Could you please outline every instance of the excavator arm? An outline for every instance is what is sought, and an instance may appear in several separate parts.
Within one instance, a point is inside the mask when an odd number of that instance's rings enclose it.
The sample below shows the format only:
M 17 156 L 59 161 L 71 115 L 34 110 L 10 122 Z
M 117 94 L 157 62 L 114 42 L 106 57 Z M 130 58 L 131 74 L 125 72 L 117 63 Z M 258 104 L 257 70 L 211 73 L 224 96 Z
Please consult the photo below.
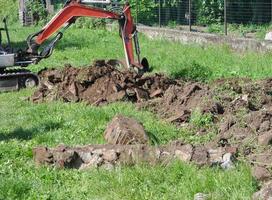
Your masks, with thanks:
M 148 70 L 148 61 L 144 58 L 141 63 L 140 58 L 140 51 L 136 27 L 133 21 L 129 4 L 127 2 L 124 6 L 121 14 L 109 11 L 104 10 L 99 8 L 91 7 L 84 4 L 79 0 L 71 0 L 66 3 L 63 9 L 59 11 L 45 27 L 39 32 L 29 36 L 27 40 L 28 45 L 27 54 L 32 62 L 37 63 L 42 59 L 49 57 L 52 53 L 55 46 L 58 41 L 62 38 L 64 30 L 68 28 L 79 17 L 88 17 L 108 19 L 116 20 L 119 22 L 120 30 L 120 35 L 123 43 L 126 62 L 125 64 L 128 68 L 133 67 L 142 70 Z M 39 52 L 39 48 L 55 34 L 57 33 L 55 37 L 49 42 L 50 43 Z M 137 56 L 137 60 L 135 60 L 134 55 L 134 47 Z M 25 58 L 22 59 L 26 60 Z

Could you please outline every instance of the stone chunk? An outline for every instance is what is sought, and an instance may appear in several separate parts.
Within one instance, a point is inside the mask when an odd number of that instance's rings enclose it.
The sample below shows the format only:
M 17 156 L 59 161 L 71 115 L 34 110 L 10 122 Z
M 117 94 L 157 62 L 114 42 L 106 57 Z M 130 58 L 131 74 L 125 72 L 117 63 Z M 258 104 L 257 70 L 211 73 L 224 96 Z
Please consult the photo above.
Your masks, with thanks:
M 189 162 L 191 160 L 193 153 L 193 149 L 192 145 L 188 144 L 187 145 L 183 145 L 179 147 L 176 148 L 175 153 L 175 157 L 185 162 Z
M 122 145 L 143 144 L 147 144 L 148 142 L 148 137 L 146 133 L 142 124 L 135 120 L 135 119 L 119 115 L 113 118 L 113 119 L 108 125 L 104 133 L 104 137 L 108 144 L 112 144 L 114 145 L 118 144 Z
M 256 200 L 272 200 L 272 181 L 270 181 L 266 183 L 262 186 L 261 190 L 253 194 L 253 198 L 251 199 Z
M 47 164 L 47 163 L 49 164 L 53 164 L 53 154 L 49 152 L 47 147 L 37 147 L 33 149 L 33 154 L 35 163 L 38 165 Z
M 256 180 L 261 181 L 265 181 L 269 179 L 270 177 L 271 179 L 271 175 L 270 173 L 265 167 L 255 166 L 252 170 L 252 174 L 255 179 L 256 177 Z
M 272 32 L 268 32 L 267 34 L 266 32 L 265 39 L 265 40 L 270 41 L 272 41 Z
M 207 149 L 203 146 L 198 146 L 194 148 L 194 152 L 192 156 L 192 159 L 191 160 L 196 164 L 200 166 L 203 166 L 208 163 L 208 154 Z
M 258 142 L 260 145 L 264 145 L 265 146 L 271 144 L 272 140 L 272 131 L 267 131 L 269 132 L 266 132 L 258 137 Z
M 223 157 L 222 164 L 220 166 L 224 169 L 226 170 L 234 168 L 234 164 L 233 162 L 234 158 L 232 154 L 231 153 L 227 153 L 223 155 Z

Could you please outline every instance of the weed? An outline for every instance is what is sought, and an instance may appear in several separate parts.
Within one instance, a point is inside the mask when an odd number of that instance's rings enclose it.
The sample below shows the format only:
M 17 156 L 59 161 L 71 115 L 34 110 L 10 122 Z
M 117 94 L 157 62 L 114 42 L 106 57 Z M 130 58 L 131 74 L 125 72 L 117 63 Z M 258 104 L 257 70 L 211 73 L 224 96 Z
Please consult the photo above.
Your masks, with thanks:
M 202 113 L 199 109 L 195 109 L 192 113 L 191 115 L 190 122 L 193 125 L 199 128 L 204 127 L 206 127 L 212 124 L 213 122 L 213 118 L 212 114 L 208 113 Z

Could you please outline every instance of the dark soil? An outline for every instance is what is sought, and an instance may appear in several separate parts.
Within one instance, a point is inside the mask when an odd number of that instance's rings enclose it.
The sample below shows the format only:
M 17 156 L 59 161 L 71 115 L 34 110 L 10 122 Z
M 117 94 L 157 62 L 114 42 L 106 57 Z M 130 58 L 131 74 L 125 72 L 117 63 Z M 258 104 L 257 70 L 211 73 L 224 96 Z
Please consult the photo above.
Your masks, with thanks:
M 67 66 L 62 70 L 51 69 L 40 72 L 41 82 L 40 88 L 32 95 L 32 102 L 40 102 L 56 100 L 62 100 L 66 102 L 73 102 L 84 101 L 93 105 L 101 105 L 117 101 L 129 101 L 137 103 L 139 108 L 146 108 L 158 115 L 161 118 L 169 122 L 186 129 L 194 135 L 205 135 L 212 131 L 216 133 L 216 137 L 211 142 L 204 144 L 206 148 L 218 148 L 218 146 L 226 146 L 238 149 L 238 159 L 247 159 L 252 166 L 260 171 L 271 172 L 272 162 L 272 79 L 256 81 L 248 79 L 221 79 L 208 84 L 178 80 L 173 80 L 163 75 L 157 74 L 141 77 L 131 72 L 125 71 L 119 71 L 105 62 L 101 61 L 95 63 L 92 67 L 78 68 Z M 265 168 L 266 170 L 261 170 L 257 167 Z M 198 113 L 197 117 L 192 118 Z
M 176 81 L 170 79 L 162 75 L 157 74 L 153 76 L 145 77 L 140 77 L 134 73 L 129 71 L 124 71 L 122 72 L 116 69 L 104 61 L 98 61 L 94 63 L 93 67 L 79 68 L 75 68 L 67 65 L 64 69 L 59 70 L 53 69 L 40 71 L 39 75 L 41 78 L 41 87 L 36 91 L 32 97 L 33 102 L 39 102 L 57 100 L 62 100 L 66 102 L 73 102 L 84 101 L 93 105 L 99 105 L 119 101 L 126 101 L 139 102 L 148 100 L 163 95 L 164 91 L 166 91 L 170 85 L 177 84 Z

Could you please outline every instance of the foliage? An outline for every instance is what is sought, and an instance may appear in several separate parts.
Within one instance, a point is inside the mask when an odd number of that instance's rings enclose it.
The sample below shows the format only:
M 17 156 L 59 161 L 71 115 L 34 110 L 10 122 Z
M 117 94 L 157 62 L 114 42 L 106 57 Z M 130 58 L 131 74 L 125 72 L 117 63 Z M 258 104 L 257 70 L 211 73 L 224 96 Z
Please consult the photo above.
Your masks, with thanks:
M 41 0 L 29 0 L 26 2 L 26 6 L 28 13 L 29 11 L 29 15 L 32 15 L 36 24 L 39 23 L 44 23 L 47 19 L 48 13 L 45 7 L 41 2 Z
M 223 33 L 223 31 L 224 29 L 222 24 L 218 23 L 216 23 L 208 25 L 208 32 L 211 33 Z
M 190 123 L 197 127 L 199 127 L 199 128 L 208 126 L 213 122 L 213 118 L 211 114 L 209 113 L 202 113 L 199 109 L 195 109 L 192 113 L 190 120 Z
M 145 23 L 143 24 L 151 25 L 156 21 L 157 15 L 157 5 L 156 1 L 146 0 L 129 0 L 130 4 L 132 7 L 132 13 L 136 21 L 136 18 L 139 23 Z M 137 12 L 138 10 L 138 14 Z
M 203 24 L 205 25 L 215 23 L 219 23 L 223 21 L 224 13 L 224 0 L 198 0 L 197 3 L 197 21 L 199 24 Z

